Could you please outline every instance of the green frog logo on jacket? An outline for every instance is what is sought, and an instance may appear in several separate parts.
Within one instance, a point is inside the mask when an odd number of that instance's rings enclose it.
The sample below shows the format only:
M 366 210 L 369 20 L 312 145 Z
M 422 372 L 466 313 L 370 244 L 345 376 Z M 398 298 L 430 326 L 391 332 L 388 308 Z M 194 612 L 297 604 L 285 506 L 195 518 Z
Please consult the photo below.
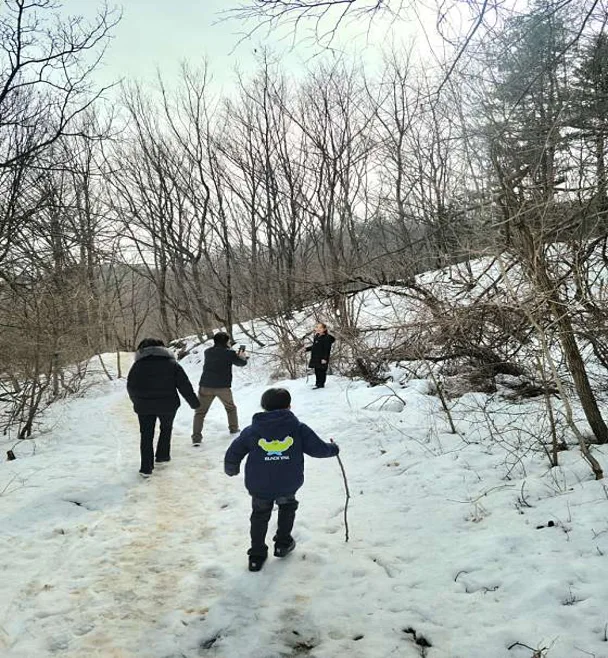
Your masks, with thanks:
M 267 453 L 266 460 L 275 459 L 290 459 L 289 456 L 283 455 L 294 443 L 294 439 L 290 436 L 286 436 L 283 440 L 276 440 L 268 441 L 262 437 L 258 442 L 258 445 Z

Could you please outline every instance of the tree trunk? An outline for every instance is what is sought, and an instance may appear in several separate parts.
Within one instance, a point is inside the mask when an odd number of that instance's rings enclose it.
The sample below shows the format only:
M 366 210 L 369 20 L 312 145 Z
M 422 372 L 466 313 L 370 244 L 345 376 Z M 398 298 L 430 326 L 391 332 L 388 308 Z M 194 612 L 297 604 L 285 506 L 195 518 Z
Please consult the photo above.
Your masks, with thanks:
M 575 338 L 574 331 L 569 317 L 563 313 L 561 307 L 552 301 L 551 304 L 552 312 L 557 322 L 559 336 L 573 381 L 587 420 L 598 442 L 602 444 L 608 443 L 608 428 L 602 416 L 586 372 L 585 365 Z
M 608 428 L 602 417 L 585 368 L 585 364 L 577 344 L 572 323 L 567 311 L 567 305 L 563 303 L 556 288 L 556 284 L 552 282 L 548 272 L 541 246 L 535 245 L 533 236 L 525 226 L 519 225 L 518 234 L 521 239 L 522 255 L 522 261 L 527 270 L 539 293 L 547 300 L 550 312 L 557 325 L 559 338 L 575 388 L 587 420 L 596 438 L 597 442 L 603 444 L 608 443 Z

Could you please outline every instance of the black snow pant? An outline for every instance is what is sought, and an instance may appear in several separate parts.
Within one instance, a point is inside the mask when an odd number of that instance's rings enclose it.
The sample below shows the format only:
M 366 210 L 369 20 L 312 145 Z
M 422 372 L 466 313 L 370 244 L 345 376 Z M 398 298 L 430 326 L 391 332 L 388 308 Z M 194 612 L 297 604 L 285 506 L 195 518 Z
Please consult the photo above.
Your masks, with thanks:
M 265 539 L 275 500 L 278 506 L 278 517 L 277 530 L 274 540 L 276 546 L 286 547 L 291 544 L 292 540 L 291 532 L 294 524 L 296 511 L 299 504 L 293 494 L 272 499 L 263 499 L 252 495 L 251 533 L 251 547 L 247 554 L 257 557 L 266 557 L 268 549 Z
M 170 458 L 170 448 L 173 423 L 176 413 L 176 411 L 168 414 L 138 414 L 140 429 L 140 447 L 141 463 L 140 472 L 145 473 L 151 473 L 154 467 L 154 435 L 157 417 L 160 422 L 160 432 L 156 449 L 156 459 L 159 461 L 168 461 Z
M 329 365 L 325 364 L 314 368 L 315 374 L 316 382 L 315 386 L 322 389 L 325 385 L 327 374 L 328 366 Z

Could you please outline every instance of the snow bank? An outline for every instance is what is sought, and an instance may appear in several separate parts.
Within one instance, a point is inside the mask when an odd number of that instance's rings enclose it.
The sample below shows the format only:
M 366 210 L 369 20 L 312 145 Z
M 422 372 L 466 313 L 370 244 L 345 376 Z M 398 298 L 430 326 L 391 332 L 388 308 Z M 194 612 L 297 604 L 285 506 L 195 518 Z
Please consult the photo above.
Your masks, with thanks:
M 177 416 L 172 462 L 146 482 L 139 480 L 137 422 L 124 393 L 124 381 L 100 383 L 83 398 L 63 403 L 54 410 L 53 429 L 36 441 L 36 453 L 0 467 L 0 547 L 3 557 L 0 578 L 0 652 L 7 658 L 62 656 L 273 658 L 306 655 L 318 658 L 354 657 L 525 658 L 546 646 L 549 658 L 608 655 L 605 633 L 607 593 L 603 583 L 608 549 L 608 499 L 602 483 L 593 481 L 575 449 L 562 454 L 562 467 L 550 470 L 542 450 L 530 449 L 515 470 L 507 452 L 478 421 L 487 396 L 467 396 L 452 408 L 460 434 L 450 434 L 446 417 L 422 380 L 393 392 L 330 376 L 326 390 L 313 392 L 304 380 L 279 382 L 292 390 L 294 412 L 325 438 L 339 442 L 352 496 L 349 517 L 351 541 L 344 543 L 342 480 L 336 460 L 309 460 L 296 525 L 297 550 L 285 560 L 270 559 L 260 574 L 246 571 L 249 501 L 240 478 L 226 478 L 221 461 L 229 440 L 223 408 L 216 402 L 208 416 L 203 447 L 197 451 L 189 446 L 191 412 L 184 405 Z M 254 355 L 249 368 L 236 370 L 234 391 L 243 425 L 256 410 L 268 376 L 261 356 Z M 193 383 L 200 376 L 199 350 L 183 360 Z M 381 404 L 381 400 L 399 400 L 405 405 L 399 413 Z M 537 419 L 534 402 L 523 404 L 523 412 Z M 507 427 L 512 420 L 506 411 L 498 427 Z

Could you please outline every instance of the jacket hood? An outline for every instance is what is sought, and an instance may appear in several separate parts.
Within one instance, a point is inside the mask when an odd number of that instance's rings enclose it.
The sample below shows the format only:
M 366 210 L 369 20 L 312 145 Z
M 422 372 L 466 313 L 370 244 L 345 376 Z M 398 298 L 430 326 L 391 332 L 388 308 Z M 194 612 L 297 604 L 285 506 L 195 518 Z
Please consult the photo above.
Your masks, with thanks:
M 158 357 L 166 358 L 170 359 L 175 360 L 175 357 L 173 353 L 165 347 L 155 346 L 150 346 L 137 351 L 134 359 L 136 362 L 147 357 L 153 356 Z
M 275 434 L 284 434 L 286 430 L 291 432 L 291 427 L 297 427 L 299 421 L 289 409 L 282 409 L 266 412 L 260 412 L 253 415 L 252 422 L 252 428 L 262 435 L 272 436 Z

